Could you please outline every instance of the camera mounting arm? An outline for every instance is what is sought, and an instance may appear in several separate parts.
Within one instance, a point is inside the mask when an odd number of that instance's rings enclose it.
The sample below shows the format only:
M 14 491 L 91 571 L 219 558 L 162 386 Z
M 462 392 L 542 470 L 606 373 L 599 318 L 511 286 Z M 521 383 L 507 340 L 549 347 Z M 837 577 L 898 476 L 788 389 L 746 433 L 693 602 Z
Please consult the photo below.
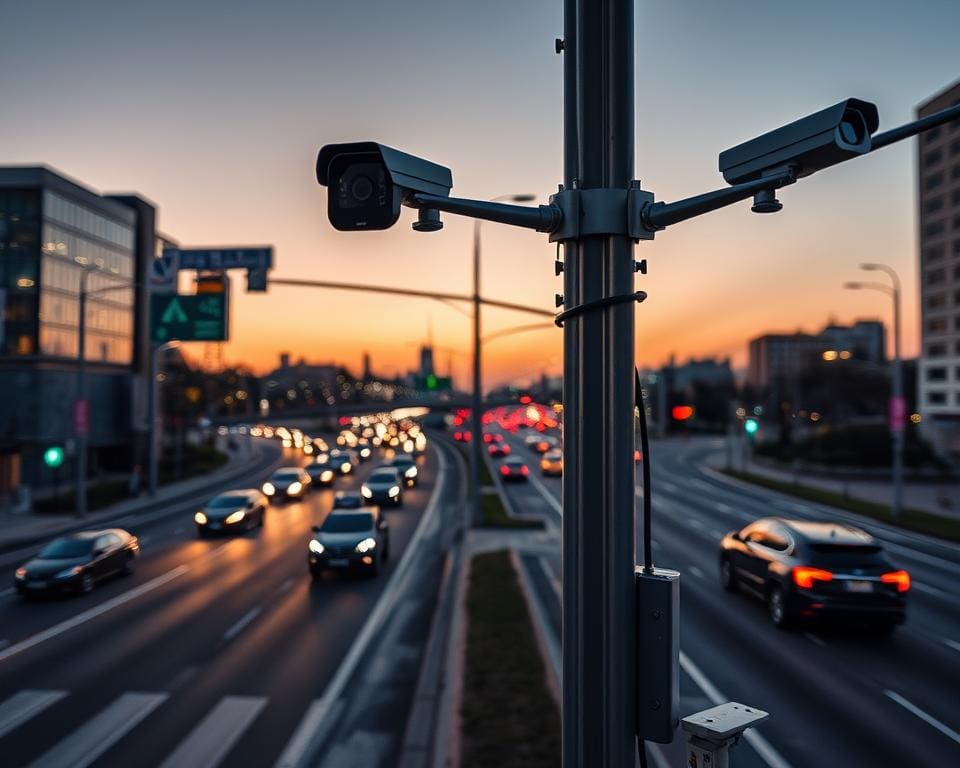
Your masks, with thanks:
M 536 207 L 469 199 L 455 198 L 439 195 L 415 193 L 404 203 L 421 210 L 435 210 L 511 225 L 548 233 L 554 232 L 560 225 L 562 218 L 562 212 L 558 205 L 540 205 Z
M 960 103 L 948 108 L 877 135 L 873 136 L 871 143 L 871 151 L 877 150 L 899 141 L 913 136 L 940 125 L 960 118 Z

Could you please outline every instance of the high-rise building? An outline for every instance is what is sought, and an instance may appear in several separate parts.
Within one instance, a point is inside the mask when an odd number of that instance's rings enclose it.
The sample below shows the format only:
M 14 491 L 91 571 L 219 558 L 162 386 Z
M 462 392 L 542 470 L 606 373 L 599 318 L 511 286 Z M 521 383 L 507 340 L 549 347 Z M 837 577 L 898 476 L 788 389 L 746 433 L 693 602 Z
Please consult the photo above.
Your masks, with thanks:
M 85 346 L 89 433 L 88 466 L 92 472 L 127 470 L 145 446 L 143 436 L 146 425 L 145 398 L 148 364 L 148 319 L 147 276 L 157 245 L 154 205 L 136 195 L 103 196 L 45 167 L 0 167 L 0 494 L 14 490 L 23 482 L 36 486 L 50 483 L 50 470 L 43 466 L 42 456 L 47 447 L 64 446 L 69 458 L 74 434 L 74 402 L 81 396 L 77 389 L 80 290 L 85 281 L 87 298 Z M 65 479 L 71 476 L 70 457 L 60 471 Z
M 924 433 L 942 449 L 960 453 L 960 120 L 923 132 L 918 141 L 919 252 L 921 325 L 921 353 L 918 368 L 918 393 Z M 917 107 L 917 116 L 922 117 L 960 103 L 960 80 Z

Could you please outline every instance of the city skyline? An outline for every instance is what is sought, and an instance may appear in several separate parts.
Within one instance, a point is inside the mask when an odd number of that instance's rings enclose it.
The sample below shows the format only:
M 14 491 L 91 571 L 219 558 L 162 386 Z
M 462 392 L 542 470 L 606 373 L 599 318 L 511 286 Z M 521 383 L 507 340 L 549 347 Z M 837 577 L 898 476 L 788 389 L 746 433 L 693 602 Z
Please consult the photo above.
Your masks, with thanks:
M 77 34 L 42 52 L 28 42 L 42 33 L 46 18 L 34 7 L 10 6 L 0 40 L 0 61 L 32 74 L 15 79 L 6 65 L 0 78 L 9 117 L 0 128 L 1 163 L 44 163 L 101 191 L 134 190 L 158 204 L 160 230 L 187 246 L 273 243 L 277 276 L 351 280 L 467 293 L 471 222 L 447 215 L 443 232 L 427 236 L 410 231 L 410 210 L 393 231 L 352 237 L 329 229 L 324 194 L 312 176 L 316 149 L 326 141 L 366 136 L 430 157 L 454 169 L 454 194 L 482 197 L 533 191 L 543 203 L 560 177 L 561 60 L 552 53 L 552 40 L 562 32 L 560 3 L 543 1 L 516 7 L 499 1 L 468 9 L 427 2 L 416 15 L 375 1 L 345 8 L 261 7 L 255 4 L 145 7 L 114 14 L 121 4 L 109 2 L 61 10 L 61 21 Z M 717 152 L 791 119 L 853 95 L 878 103 L 882 130 L 911 119 L 915 106 L 957 79 L 950 38 L 960 9 L 944 1 L 913 7 L 813 3 L 801 9 L 757 8 L 745 3 L 642 7 L 637 15 L 639 69 L 662 68 L 659 77 L 639 77 L 637 174 L 661 199 L 670 200 L 723 186 L 715 170 Z M 785 210 L 772 217 L 753 216 L 746 202 L 666 233 L 639 249 L 651 272 L 636 281 L 650 296 L 637 313 L 637 360 L 655 366 L 670 356 L 728 356 L 742 369 L 748 337 L 764 330 L 812 329 L 832 315 L 840 323 L 871 316 L 890 323 L 882 297 L 842 291 L 862 260 L 883 261 L 897 268 L 904 282 L 904 354 L 914 356 L 918 345 L 915 141 L 910 141 L 781 192 Z M 364 348 L 388 372 L 409 368 L 410 347 L 432 321 L 436 347 L 468 350 L 469 320 L 449 307 L 423 301 L 277 287 L 267 295 L 246 295 L 235 280 L 231 337 L 224 360 L 265 371 L 283 348 L 302 349 L 306 358 L 335 359 L 359 371 Z M 483 292 L 491 297 L 551 308 L 561 283 L 552 277 L 553 248 L 536 234 L 484 224 Z M 547 328 L 494 341 L 485 353 L 486 385 L 560 369 L 560 333 Z M 484 322 L 488 331 L 528 322 L 524 316 L 488 309 Z M 810 13 L 820 17 L 817 38 L 790 39 L 782 30 L 800 27 Z M 366 21 L 367 45 L 351 49 L 336 32 Z M 466 359 L 453 357 L 459 383 L 465 379 Z M 402 58 L 404 67 L 385 66 L 381 56 Z M 923 18 L 935 14 L 942 22 L 930 29 Z M 446 59 L 451 65 L 439 73 L 433 62 Z M 722 16 L 725 38 L 713 35 Z M 512 25 L 499 23 L 509 8 Z M 794 74 L 803 56 L 803 78 Z

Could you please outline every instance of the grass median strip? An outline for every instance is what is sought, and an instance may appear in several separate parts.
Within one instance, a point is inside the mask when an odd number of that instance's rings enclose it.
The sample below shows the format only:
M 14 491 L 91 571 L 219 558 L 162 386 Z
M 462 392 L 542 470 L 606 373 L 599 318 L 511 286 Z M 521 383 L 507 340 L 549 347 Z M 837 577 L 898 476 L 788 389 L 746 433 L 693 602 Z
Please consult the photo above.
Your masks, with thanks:
M 499 551 L 475 556 L 472 561 L 466 601 L 467 625 L 465 668 L 461 715 L 463 768 L 494 766 L 498 768 L 534 768 L 560 765 L 560 712 L 547 687 L 545 666 L 536 640 L 531 617 L 508 551 Z
M 482 523 L 483 527 L 535 529 L 544 529 L 543 519 L 511 517 L 508 513 L 499 493 L 495 489 L 486 461 L 480 461 L 480 482 L 482 491 L 480 503 L 481 507 Z M 469 466 L 470 456 L 469 447 L 459 443 L 458 448 Z M 470 492 L 474 493 L 471 485 Z
M 776 479 L 758 474 L 723 468 L 722 472 L 734 478 L 810 501 L 820 503 L 863 515 L 891 525 L 945 539 L 960 542 L 960 520 L 913 509 L 904 509 L 900 520 L 894 520 L 889 506 L 875 502 L 848 496 L 827 490 Z

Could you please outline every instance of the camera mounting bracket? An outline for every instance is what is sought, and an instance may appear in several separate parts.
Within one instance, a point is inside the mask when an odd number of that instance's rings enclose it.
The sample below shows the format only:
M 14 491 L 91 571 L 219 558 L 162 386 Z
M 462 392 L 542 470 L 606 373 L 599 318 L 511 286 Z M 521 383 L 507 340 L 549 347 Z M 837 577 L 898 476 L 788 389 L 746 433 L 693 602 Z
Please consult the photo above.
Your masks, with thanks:
M 654 199 L 653 193 L 641 190 L 639 181 L 633 181 L 629 189 L 601 188 L 561 190 L 550 197 L 550 204 L 561 212 L 559 227 L 550 233 L 549 242 L 558 242 L 590 236 L 620 235 L 627 236 L 636 241 L 653 239 L 655 231 L 644 225 L 642 213 L 645 207 L 652 204 Z

